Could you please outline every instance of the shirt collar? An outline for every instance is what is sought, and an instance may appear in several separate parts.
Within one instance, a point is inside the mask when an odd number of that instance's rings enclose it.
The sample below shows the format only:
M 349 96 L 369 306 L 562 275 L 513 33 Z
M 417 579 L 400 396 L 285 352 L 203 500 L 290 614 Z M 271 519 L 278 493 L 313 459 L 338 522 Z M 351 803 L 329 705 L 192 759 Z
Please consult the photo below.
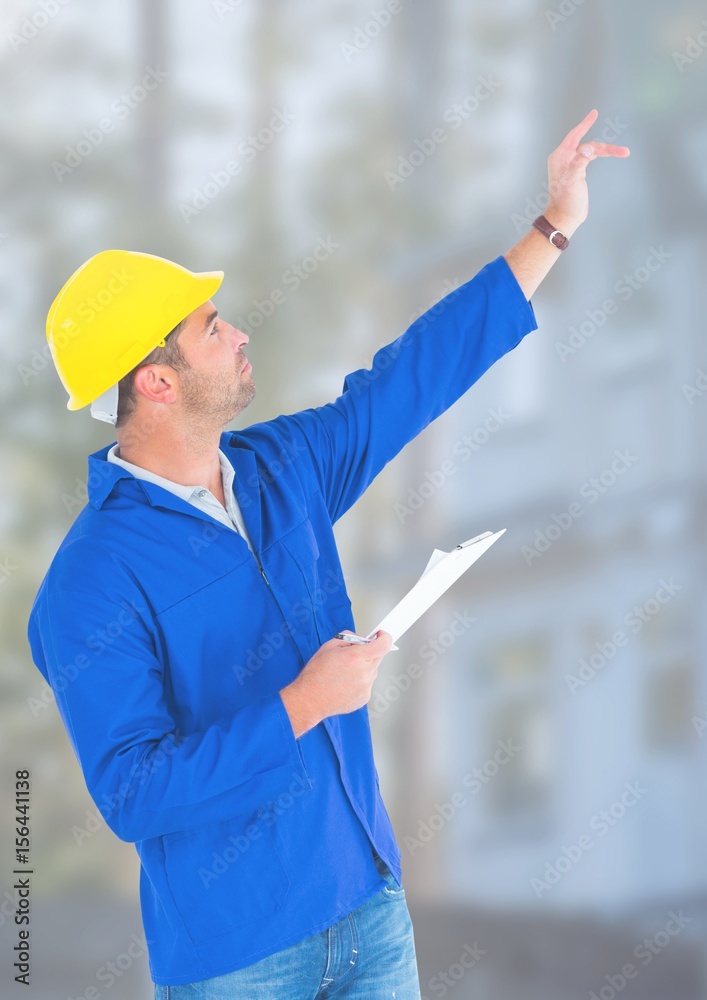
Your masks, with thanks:
M 183 485 L 156 474 L 152 471 L 128 462 L 116 455 L 118 446 L 117 442 L 108 448 L 106 455 L 106 461 L 117 464 L 128 471 L 136 478 L 151 482 L 172 492 L 184 499 L 188 500 L 196 489 L 202 488 L 196 485 Z

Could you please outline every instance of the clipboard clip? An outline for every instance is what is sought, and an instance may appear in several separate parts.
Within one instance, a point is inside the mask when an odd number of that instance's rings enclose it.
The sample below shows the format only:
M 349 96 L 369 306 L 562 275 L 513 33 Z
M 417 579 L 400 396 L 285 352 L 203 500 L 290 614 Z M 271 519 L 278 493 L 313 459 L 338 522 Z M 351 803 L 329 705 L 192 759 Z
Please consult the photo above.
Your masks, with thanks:
M 460 543 L 456 546 L 456 550 L 460 550 L 471 545 L 476 543 L 485 538 L 493 534 L 491 531 L 487 531 L 475 537 L 464 542 Z

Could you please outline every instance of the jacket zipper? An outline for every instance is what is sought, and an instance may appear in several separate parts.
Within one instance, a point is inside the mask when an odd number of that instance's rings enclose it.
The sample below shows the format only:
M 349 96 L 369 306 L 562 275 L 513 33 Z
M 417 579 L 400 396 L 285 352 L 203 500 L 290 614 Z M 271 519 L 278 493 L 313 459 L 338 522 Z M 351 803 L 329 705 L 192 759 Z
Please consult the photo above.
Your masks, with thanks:
M 256 555 L 256 560 L 261 574 L 264 580 L 268 586 L 270 586 L 269 581 L 260 562 L 257 558 L 257 556 Z

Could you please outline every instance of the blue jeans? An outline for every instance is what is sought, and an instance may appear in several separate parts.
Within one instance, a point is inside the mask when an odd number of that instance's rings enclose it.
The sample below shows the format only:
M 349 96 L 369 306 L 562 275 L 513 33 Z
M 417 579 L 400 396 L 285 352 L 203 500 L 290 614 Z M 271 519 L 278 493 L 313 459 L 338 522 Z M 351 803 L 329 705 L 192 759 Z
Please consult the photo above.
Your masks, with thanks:
M 387 1000 L 393 995 L 397 1000 L 421 1000 L 412 925 L 404 891 L 380 857 L 375 862 L 387 883 L 378 893 L 329 928 L 234 972 L 193 983 L 174 986 L 155 985 L 154 1000 L 326 1000 L 332 996 L 340 1000 Z

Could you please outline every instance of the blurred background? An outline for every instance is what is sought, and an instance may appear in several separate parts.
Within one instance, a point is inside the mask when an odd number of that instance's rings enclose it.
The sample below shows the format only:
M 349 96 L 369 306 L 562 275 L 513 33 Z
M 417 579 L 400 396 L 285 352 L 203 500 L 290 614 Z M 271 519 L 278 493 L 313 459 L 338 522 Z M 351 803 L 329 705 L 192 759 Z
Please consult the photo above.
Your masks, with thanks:
M 400 843 L 424 998 L 689 1000 L 707 996 L 707 671 L 705 667 L 705 474 L 700 458 L 707 434 L 707 350 L 704 343 L 707 181 L 707 22 L 704 3 L 675 0 L 475 0 L 312 0 L 298 4 L 249 0 L 4 0 L 0 12 L 0 167 L 1 455 L 0 550 L 2 857 L 0 923 L 2 996 L 147 1000 L 152 994 L 139 910 L 137 854 L 91 817 L 95 811 L 52 698 L 30 656 L 25 630 L 32 599 L 61 540 L 85 501 L 86 455 L 115 440 L 110 426 L 69 410 L 45 343 L 45 312 L 62 283 L 89 256 L 110 246 L 158 253 L 196 270 L 226 270 L 215 304 L 246 333 L 259 394 L 235 427 L 334 399 L 347 373 L 363 366 L 425 310 L 515 243 L 547 204 L 546 157 L 592 107 L 601 113 L 590 137 L 630 146 L 632 158 L 590 165 L 590 217 L 533 299 L 539 327 L 394 460 L 335 528 L 359 631 L 366 634 L 420 574 L 433 547 L 446 549 L 485 530 L 508 529 L 502 539 L 404 638 L 382 664 L 369 708 L 383 793 Z M 29 991 L 13 982 L 12 782 L 21 766 L 33 772 L 33 980 Z

